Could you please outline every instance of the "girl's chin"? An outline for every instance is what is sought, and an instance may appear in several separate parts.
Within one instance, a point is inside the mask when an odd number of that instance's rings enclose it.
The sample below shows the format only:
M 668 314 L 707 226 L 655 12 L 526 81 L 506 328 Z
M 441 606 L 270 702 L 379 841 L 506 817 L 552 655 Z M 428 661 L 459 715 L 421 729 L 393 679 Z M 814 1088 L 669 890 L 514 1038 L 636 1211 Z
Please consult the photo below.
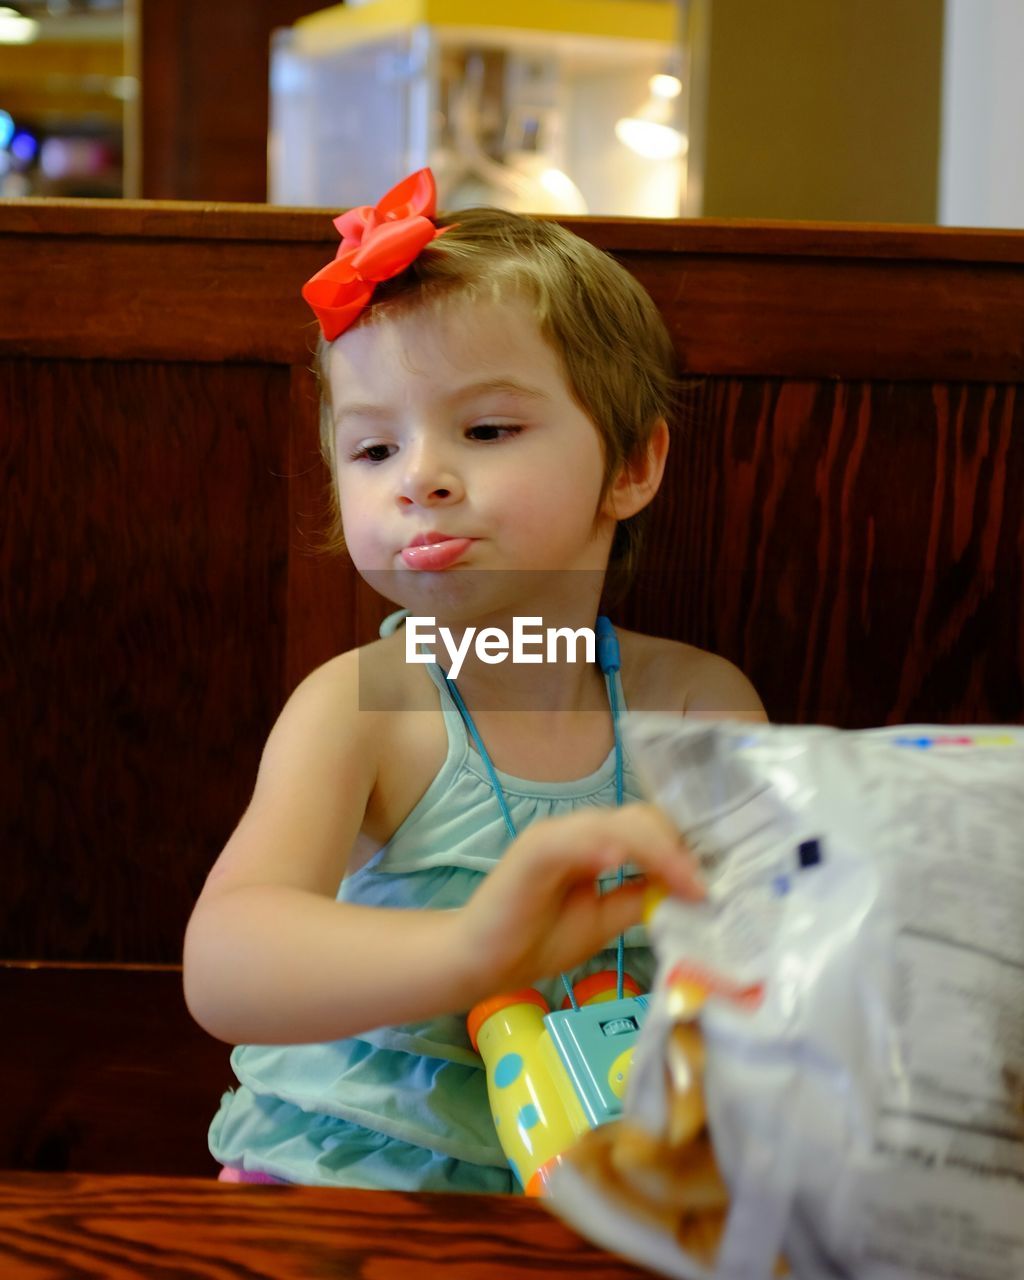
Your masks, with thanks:
M 431 571 L 424 569 L 394 568 L 358 571 L 365 582 L 386 599 L 416 615 L 439 616 L 443 614 L 465 615 L 486 606 L 487 599 L 501 593 L 494 590 L 504 575 L 482 570 L 475 570 L 457 565 L 443 570 Z

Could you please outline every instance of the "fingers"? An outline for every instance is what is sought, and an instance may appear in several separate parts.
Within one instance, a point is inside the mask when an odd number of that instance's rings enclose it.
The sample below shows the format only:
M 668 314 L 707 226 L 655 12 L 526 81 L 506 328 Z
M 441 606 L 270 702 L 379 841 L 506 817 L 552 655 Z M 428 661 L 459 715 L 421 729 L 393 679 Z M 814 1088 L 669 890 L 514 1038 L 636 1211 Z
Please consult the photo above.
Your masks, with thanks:
M 647 804 L 632 804 L 615 810 L 601 809 L 581 811 L 548 820 L 540 827 L 529 829 L 522 839 L 527 842 L 535 830 L 531 853 L 534 859 L 533 874 L 552 883 L 565 883 L 585 875 L 595 876 L 628 863 L 663 883 L 670 892 L 691 900 L 699 900 L 706 896 L 695 861 L 672 824 L 659 808 Z
M 647 887 L 643 884 L 626 884 L 602 895 L 595 906 L 595 926 L 594 951 L 608 945 L 609 941 L 642 921 Z
M 577 966 L 611 945 L 614 939 L 642 920 L 644 908 L 644 887 L 634 883 L 617 888 L 602 895 L 597 894 L 593 884 L 586 886 L 578 883 L 563 900 L 556 931 L 547 939 L 541 964 L 545 972 L 540 976 L 549 977 Z
M 474 957 L 475 977 L 484 979 L 488 992 L 522 985 L 580 964 L 643 918 L 645 887 L 654 879 L 670 893 L 693 901 L 705 897 L 694 859 L 665 815 L 652 805 L 634 804 L 617 809 L 587 809 L 535 823 L 519 836 L 496 867 L 477 888 L 460 915 L 463 955 Z M 627 863 L 641 871 L 642 879 L 600 892 L 597 880 Z M 480 972 L 480 955 L 487 955 L 486 973 Z

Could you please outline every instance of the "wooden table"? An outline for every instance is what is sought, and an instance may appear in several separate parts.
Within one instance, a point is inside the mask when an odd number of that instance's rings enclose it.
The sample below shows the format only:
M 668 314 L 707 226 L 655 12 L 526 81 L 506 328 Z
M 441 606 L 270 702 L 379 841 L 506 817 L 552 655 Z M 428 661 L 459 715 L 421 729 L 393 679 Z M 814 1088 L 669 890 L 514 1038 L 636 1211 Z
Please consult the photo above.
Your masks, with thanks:
M 314 1280 L 321 1277 L 387 1280 L 558 1280 L 575 1276 L 589 1280 L 651 1280 L 648 1274 L 586 1243 L 538 1203 L 520 1198 L 228 1185 L 202 1179 L 0 1172 L 0 1275 L 5 1280 L 63 1280 L 84 1275 L 99 1280 L 202 1277 L 206 1280 Z

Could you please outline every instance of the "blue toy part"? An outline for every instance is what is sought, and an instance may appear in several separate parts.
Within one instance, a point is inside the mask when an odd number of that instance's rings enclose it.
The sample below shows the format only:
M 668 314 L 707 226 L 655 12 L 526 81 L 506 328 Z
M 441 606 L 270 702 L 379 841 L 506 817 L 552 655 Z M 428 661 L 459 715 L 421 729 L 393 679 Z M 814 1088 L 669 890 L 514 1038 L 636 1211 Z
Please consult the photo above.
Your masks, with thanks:
M 621 1115 L 625 1082 L 634 1049 L 648 1009 L 648 997 L 643 995 L 585 1005 L 579 1008 L 552 1012 L 544 1017 L 545 1026 L 591 1126 L 596 1127 Z

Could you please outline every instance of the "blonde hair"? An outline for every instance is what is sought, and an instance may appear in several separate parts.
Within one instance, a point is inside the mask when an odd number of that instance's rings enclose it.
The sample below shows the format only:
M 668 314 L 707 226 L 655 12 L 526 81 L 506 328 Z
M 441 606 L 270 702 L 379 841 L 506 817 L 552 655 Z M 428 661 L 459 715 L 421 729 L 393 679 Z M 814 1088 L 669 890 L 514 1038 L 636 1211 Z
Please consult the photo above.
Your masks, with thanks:
M 670 417 L 678 388 L 674 348 L 654 302 L 634 277 L 608 255 L 555 222 L 489 208 L 463 209 L 436 221 L 447 230 L 431 242 L 405 271 L 376 287 L 372 303 L 356 323 L 362 325 L 413 307 L 434 306 L 455 297 L 500 299 L 513 295 L 525 297 L 531 305 L 542 335 L 559 355 L 573 397 L 595 424 L 603 445 L 605 493 L 622 466 L 644 454 L 658 419 Z M 609 587 L 623 589 L 635 568 L 648 508 L 618 525 L 609 560 Z M 321 409 L 321 447 L 333 479 L 335 472 L 335 440 L 324 368 L 327 345 L 321 337 L 318 359 L 323 390 Z M 336 485 L 331 485 L 332 546 L 343 546 Z

